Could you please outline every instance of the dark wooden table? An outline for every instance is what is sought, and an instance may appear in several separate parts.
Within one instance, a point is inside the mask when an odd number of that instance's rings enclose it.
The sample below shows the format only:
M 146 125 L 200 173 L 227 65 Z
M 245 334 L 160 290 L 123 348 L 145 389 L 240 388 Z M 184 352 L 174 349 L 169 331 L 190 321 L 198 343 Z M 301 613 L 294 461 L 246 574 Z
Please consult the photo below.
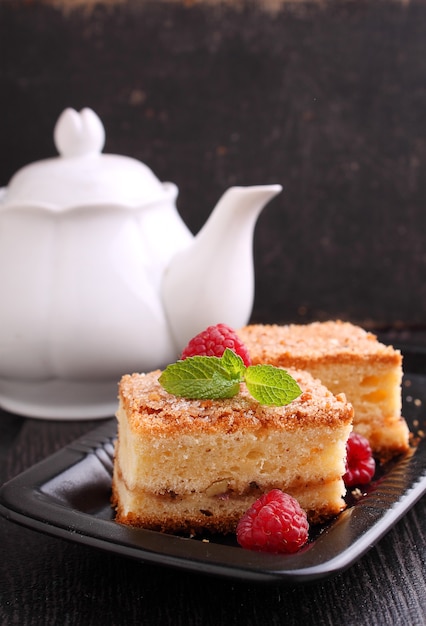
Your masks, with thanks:
M 85 625 L 157 624 L 186 625 L 252 624 L 357 625 L 418 625 L 426 623 L 426 498 L 422 498 L 390 532 L 351 568 L 331 578 L 305 584 L 257 584 L 194 574 L 142 563 L 92 548 L 39 533 L 0 518 L 0 625 Z M 62 422 L 27 419 L 0 411 L 0 483 L 4 482 L 98 425 L 101 421 Z

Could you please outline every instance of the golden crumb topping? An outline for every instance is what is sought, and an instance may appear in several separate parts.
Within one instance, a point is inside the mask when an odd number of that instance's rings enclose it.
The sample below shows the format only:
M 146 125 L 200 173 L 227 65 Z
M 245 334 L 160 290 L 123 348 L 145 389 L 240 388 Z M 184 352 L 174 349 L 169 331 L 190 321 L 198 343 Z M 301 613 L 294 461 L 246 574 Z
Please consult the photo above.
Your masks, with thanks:
M 254 363 L 262 363 L 273 362 L 278 364 L 291 363 L 293 367 L 300 367 L 308 361 L 315 362 L 339 363 L 365 360 L 398 364 L 401 363 L 402 358 L 399 351 L 378 341 L 375 335 L 349 322 L 335 321 L 315 322 L 308 324 L 271 325 L 255 324 L 246 326 L 238 331 L 239 337 L 245 344 Z
M 119 387 L 120 403 L 126 414 L 131 430 L 136 433 L 149 432 L 153 436 L 161 436 L 161 432 L 169 436 L 175 431 L 194 434 L 198 432 L 235 432 L 242 429 L 246 431 L 251 429 L 268 428 L 292 430 L 322 424 L 332 428 L 343 423 L 351 423 L 353 415 L 353 409 L 343 394 L 335 396 L 324 386 L 307 372 L 288 370 L 298 383 L 302 390 L 302 395 L 286 406 L 278 407 L 261 405 L 250 395 L 242 383 L 240 393 L 232 398 L 216 400 L 193 400 L 177 397 L 166 392 L 158 381 L 161 371 L 157 370 L 146 374 L 138 374 L 126 375 L 121 379 Z

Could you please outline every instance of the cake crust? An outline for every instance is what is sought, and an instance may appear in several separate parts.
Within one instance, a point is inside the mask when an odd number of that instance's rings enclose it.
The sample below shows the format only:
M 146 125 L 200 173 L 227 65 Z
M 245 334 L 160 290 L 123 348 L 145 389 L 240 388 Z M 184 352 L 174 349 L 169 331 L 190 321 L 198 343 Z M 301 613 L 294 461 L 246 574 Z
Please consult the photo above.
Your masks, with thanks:
M 313 425 L 333 425 L 339 423 L 346 411 L 345 398 L 344 394 L 340 394 L 336 397 L 317 380 L 313 379 L 306 371 L 288 371 L 302 387 L 302 394 L 288 405 L 280 407 L 261 405 L 249 394 L 244 384 L 241 384 L 240 393 L 232 398 L 221 399 L 220 402 L 213 400 L 196 400 L 177 397 L 169 393 L 157 382 L 162 370 L 157 370 L 148 374 L 139 374 L 125 375 L 120 382 L 120 397 L 123 408 L 128 417 L 130 428 L 137 434 L 148 433 L 154 435 L 166 434 L 170 436 L 187 432 L 212 433 L 220 431 L 229 433 L 244 430 L 257 429 L 262 426 L 290 430 L 309 427 Z M 315 404 L 311 402 L 315 395 Z
M 373 365 L 399 366 L 402 362 L 401 353 L 390 346 L 386 346 L 377 340 L 377 336 L 351 323 L 339 321 L 315 322 L 308 324 L 290 324 L 286 325 L 266 324 L 255 324 L 246 326 L 238 331 L 238 335 L 244 342 L 248 348 L 253 364 L 272 362 L 278 366 L 306 369 L 308 364 L 325 364 L 362 363 L 367 362 Z

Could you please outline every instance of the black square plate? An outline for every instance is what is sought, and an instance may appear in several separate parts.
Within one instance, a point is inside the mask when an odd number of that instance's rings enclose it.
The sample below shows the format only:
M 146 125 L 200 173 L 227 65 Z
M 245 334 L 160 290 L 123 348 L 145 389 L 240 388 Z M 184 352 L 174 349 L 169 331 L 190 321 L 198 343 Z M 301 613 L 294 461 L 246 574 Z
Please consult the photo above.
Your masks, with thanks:
M 0 512 L 8 519 L 38 531 L 142 561 L 174 567 L 190 571 L 255 581 L 305 582 L 334 574 L 347 568 L 365 553 L 419 500 L 426 490 L 426 442 L 422 431 L 426 431 L 426 350 L 401 346 L 404 356 L 403 413 L 414 436 L 415 444 L 408 454 L 393 461 L 377 475 L 367 493 L 332 521 L 315 531 L 307 546 L 295 555 L 273 555 L 248 551 L 238 547 L 234 537 L 211 536 L 197 539 L 126 527 L 116 523 L 109 503 L 110 499 L 114 439 L 117 431 L 114 418 L 5 484 L 0 491 Z

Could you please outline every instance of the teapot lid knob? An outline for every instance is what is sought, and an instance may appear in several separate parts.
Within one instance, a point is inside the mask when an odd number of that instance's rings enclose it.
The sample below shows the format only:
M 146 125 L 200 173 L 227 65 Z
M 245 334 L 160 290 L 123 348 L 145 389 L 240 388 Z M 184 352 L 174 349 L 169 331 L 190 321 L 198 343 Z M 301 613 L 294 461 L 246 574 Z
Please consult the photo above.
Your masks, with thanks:
M 100 153 L 104 147 L 105 139 L 105 132 L 104 127 L 100 119 L 94 111 L 89 108 L 85 108 L 78 112 L 71 108 L 67 108 L 62 113 L 58 119 L 54 129 L 54 139 L 55 145 L 60 155 L 64 157 L 70 157 L 83 156 Z

